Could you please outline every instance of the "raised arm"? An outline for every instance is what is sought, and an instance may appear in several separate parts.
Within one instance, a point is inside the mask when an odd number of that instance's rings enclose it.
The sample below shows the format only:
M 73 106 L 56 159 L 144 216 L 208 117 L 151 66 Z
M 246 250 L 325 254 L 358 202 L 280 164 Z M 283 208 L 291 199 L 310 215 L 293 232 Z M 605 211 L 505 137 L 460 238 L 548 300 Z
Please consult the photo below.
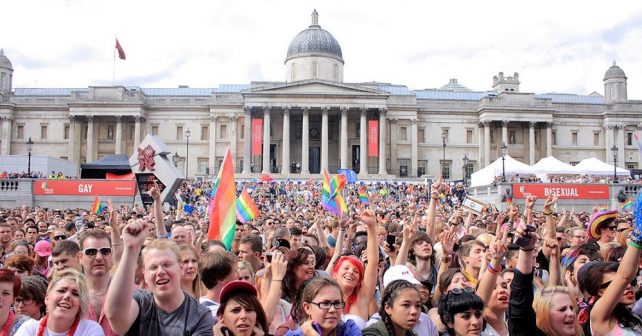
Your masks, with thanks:
M 281 253 L 274 253 L 272 257 L 271 268 L 271 279 L 263 279 L 266 281 L 270 281 L 269 290 L 265 298 L 261 302 L 267 317 L 267 321 L 272 321 L 276 312 L 277 307 L 282 294 L 282 282 L 287 269 L 287 261 L 285 256 Z
M 325 248 L 325 249 L 329 248 L 329 244 L 328 243 L 326 234 L 324 230 L 322 229 L 321 224 L 321 220 L 319 219 L 315 219 L 314 224 L 317 238 L 318 236 L 319 242 L 319 247 Z
M 490 261 L 486 267 L 486 271 L 484 272 L 477 288 L 476 293 L 482 300 L 485 306 L 487 306 L 492 294 L 494 288 L 496 284 L 497 278 L 502 269 L 501 262 L 508 250 L 505 242 L 498 237 L 490 246 Z
M 140 309 L 137 302 L 133 298 L 133 289 L 135 277 L 135 270 L 137 266 L 137 259 L 147 233 L 144 221 L 139 220 L 129 224 L 123 229 L 123 240 L 124 248 L 122 258 L 112 279 L 106 298 L 104 306 L 104 311 L 113 331 L 117 334 L 124 335 L 130 328 L 138 316 Z
M 518 260 L 515 272 L 514 278 L 511 284 L 511 295 L 509 300 L 508 321 L 509 334 L 516 336 L 524 336 L 533 335 L 537 329 L 536 324 L 536 317 L 532 304 L 534 299 L 533 282 L 533 257 L 535 245 L 539 236 L 534 233 L 528 233 L 531 238 L 529 244 L 520 248 Z M 516 231 L 516 237 L 523 237 L 524 233 L 523 228 L 518 228 Z
M 327 273 L 331 274 L 333 268 L 335 263 L 338 259 L 342 253 L 343 246 L 345 240 L 346 230 L 348 226 L 348 222 L 347 219 L 341 218 L 339 224 L 340 226 L 340 230 L 336 240 L 334 252 L 329 263 L 326 268 Z
M 150 196 L 155 200 L 153 205 L 157 237 L 166 237 L 167 233 L 165 226 L 164 221 L 163 211 L 161 201 L 161 194 L 160 189 L 156 182 L 154 182 L 153 186 L 150 190 Z
M 117 213 L 114 207 L 111 199 L 108 199 L 109 226 L 111 227 L 110 233 L 111 237 L 111 242 L 114 256 L 114 260 L 115 264 L 118 264 L 122 256 L 123 251 L 123 247 L 120 235 L 119 225 L 120 225 L 118 218 Z
M 547 237 L 544 244 L 550 252 L 549 259 L 549 277 L 548 286 L 554 286 L 561 285 L 561 270 L 560 257 L 559 244 L 556 239 L 548 239 Z
M 371 300 L 374 294 L 377 281 L 377 272 L 379 256 L 379 247 L 377 243 L 376 218 L 373 210 L 367 209 L 361 214 L 360 219 L 367 227 L 367 257 L 370 262 L 366 265 L 363 283 L 359 293 L 360 299 L 367 298 Z
M 411 241 L 412 233 L 417 231 L 416 230 L 417 214 L 415 214 L 412 225 L 407 225 L 403 227 L 402 232 L 402 242 L 400 247 L 398 253 L 396 260 L 394 261 L 394 265 L 407 265 L 408 254 L 411 246 Z
M 545 216 L 546 233 L 545 238 L 548 239 L 555 239 L 555 221 L 552 215 L 552 206 L 557 200 L 557 196 L 550 194 L 546 200 L 544 205 L 543 212 Z M 548 244 L 544 244 L 542 251 L 545 257 L 549 258 L 551 252 L 547 245 Z
M 437 205 L 439 201 L 439 190 L 441 186 L 441 177 L 437 182 L 432 184 L 431 187 L 430 198 L 430 202 L 427 213 L 427 217 L 426 232 L 430 237 L 434 241 L 436 237 L 435 228 L 435 223 L 436 211 Z
M 452 254 L 454 249 L 454 245 L 457 240 L 456 226 L 452 226 L 449 230 L 443 232 L 442 247 L 442 256 L 440 262 L 435 286 L 434 293 L 441 293 L 441 289 L 439 285 L 442 274 L 447 271 L 450 266 L 452 262 Z M 433 295 L 433 305 L 436 306 L 438 305 L 438 299 L 440 295 Z

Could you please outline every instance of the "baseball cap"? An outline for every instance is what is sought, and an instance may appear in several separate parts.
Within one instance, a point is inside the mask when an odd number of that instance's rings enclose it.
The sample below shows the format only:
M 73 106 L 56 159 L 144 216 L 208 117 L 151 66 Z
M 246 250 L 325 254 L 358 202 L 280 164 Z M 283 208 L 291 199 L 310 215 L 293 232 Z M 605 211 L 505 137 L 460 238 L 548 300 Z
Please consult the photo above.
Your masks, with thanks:
M 221 290 L 220 295 L 220 303 L 226 302 L 230 297 L 236 294 L 245 293 L 256 296 L 257 292 L 256 288 L 251 284 L 245 281 L 235 280 L 225 285 Z
M 385 273 L 383 277 L 383 284 L 385 288 L 392 282 L 396 280 L 405 280 L 411 283 L 416 285 L 421 284 L 415 277 L 408 267 L 404 265 L 396 265 L 389 268 Z
M 50 256 L 52 252 L 52 247 L 51 243 L 45 240 L 41 240 L 36 243 L 34 250 L 39 256 L 44 257 Z

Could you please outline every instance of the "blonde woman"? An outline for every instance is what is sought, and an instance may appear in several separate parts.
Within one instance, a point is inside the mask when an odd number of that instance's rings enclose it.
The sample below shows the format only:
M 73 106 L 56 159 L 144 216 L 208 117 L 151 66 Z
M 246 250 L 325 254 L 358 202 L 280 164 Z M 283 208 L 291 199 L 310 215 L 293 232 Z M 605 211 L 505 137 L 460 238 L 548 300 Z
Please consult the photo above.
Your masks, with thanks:
M 533 303 L 533 307 L 536 317 L 536 321 L 537 329 L 546 335 L 555 336 L 568 336 L 583 335 L 582 329 L 577 319 L 577 315 L 578 307 L 576 298 L 568 287 L 560 286 L 549 286 L 536 293 Z
M 253 285 L 257 285 L 255 283 L 255 274 L 251 264 L 249 262 L 243 261 L 238 261 L 237 266 L 238 280 L 243 281 L 245 281 Z
M 198 256 L 193 246 L 185 244 L 179 245 L 181 273 L 181 286 L 185 292 L 186 292 L 192 297 L 197 299 L 204 295 L 203 285 L 198 272 Z

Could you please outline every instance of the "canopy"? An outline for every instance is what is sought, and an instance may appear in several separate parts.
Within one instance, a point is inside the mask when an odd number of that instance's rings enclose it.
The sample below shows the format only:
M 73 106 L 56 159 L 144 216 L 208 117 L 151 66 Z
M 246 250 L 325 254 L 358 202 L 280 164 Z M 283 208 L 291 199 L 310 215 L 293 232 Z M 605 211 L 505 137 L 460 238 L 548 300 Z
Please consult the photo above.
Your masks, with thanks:
M 614 166 L 603 162 L 595 157 L 590 158 L 583 160 L 575 166 L 581 173 L 585 175 L 608 176 L 612 176 L 614 172 Z M 630 176 L 630 171 L 622 168 L 616 168 L 616 176 Z
M 577 175 L 582 174 L 577 167 L 567 164 L 559 160 L 552 156 L 548 156 L 550 157 L 543 158 L 538 162 L 532 166 L 536 173 L 540 174 L 555 175 Z
M 471 186 L 491 185 L 495 180 L 495 176 L 501 176 L 504 171 L 507 176 L 518 175 L 528 175 L 535 174 L 535 170 L 530 166 L 519 161 L 507 155 L 504 158 L 504 169 L 502 166 L 502 157 L 500 157 L 488 166 L 476 172 L 471 175 Z

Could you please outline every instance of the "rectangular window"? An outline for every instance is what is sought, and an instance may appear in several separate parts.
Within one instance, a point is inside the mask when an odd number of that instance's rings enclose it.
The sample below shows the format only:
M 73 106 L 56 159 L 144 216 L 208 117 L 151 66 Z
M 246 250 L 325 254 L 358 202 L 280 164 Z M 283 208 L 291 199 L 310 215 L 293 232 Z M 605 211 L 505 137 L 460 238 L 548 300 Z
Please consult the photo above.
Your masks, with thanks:
M 70 135 L 69 133 L 70 131 L 70 125 L 64 125 L 63 138 L 64 140 L 68 140 Z
M 176 129 L 176 140 L 182 140 L 183 138 L 183 126 L 177 126 Z
M 444 161 L 442 160 L 441 162 L 442 178 L 446 180 L 450 179 L 451 177 L 451 161 Z
M 400 127 L 399 130 L 400 141 L 408 141 L 407 131 L 407 127 Z
M 317 78 L 318 74 L 318 63 L 317 61 L 313 61 L 312 66 L 312 78 Z
M 202 126 L 201 129 L 201 140 L 205 140 L 205 141 L 209 140 L 209 126 Z
M 18 125 L 16 129 L 16 139 L 24 139 L 24 126 L 22 125 Z
M 516 134 L 515 130 L 509 130 L 508 133 L 509 140 L 509 144 L 516 144 Z
M 468 165 L 464 166 L 464 170 L 465 178 L 467 181 L 470 181 L 472 173 L 474 172 L 474 168 L 475 164 L 476 163 L 468 161 Z
M 426 174 L 427 162 L 426 160 L 419 160 L 418 163 L 418 168 L 417 170 L 418 176 L 422 176 Z
M 154 125 L 151 127 L 151 131 L 152 135 L 157 136 L 159 131 L 159 127 L 158 125 Z
M 466 131 L 466 143 L 468 144 L 472 144 L 473 142 L 473 130 L 469 129 L 467 130 Z
M 409 172 L 409 160 L 405 159 L 400 159 L 399 162 L 399 176 L 402 177 L 407 177 Z
M 417 140 L 420 143 L 424 143 L 425 141 L 425 130 L 423 129 L 418 129 Z
M 109 125 L 108 127 L 107 125 L 107 139 L 110 140 L 114 140 L 114 127 L 113 125 Z
M 44 140 L 45 139 L 47 139 L 48 134 L 48 126 L 46 125 L 41 125 L 41 127 L 40 138 Z
M 631 132 L 627 132 L 627 144 L 625 145 L 629 146 L 633 146 L 633 133 Z
M 552 131 L 552 143 L 553 145 L 557 145 L 557 133 L 556 131 Z
M 594 132 L 593 139 L 594 146 L 599 146 L 600 144 L 600 133 L 598 132 Z
M 626 169 L 630 170 L 635 169 L 637 168 L 637 164 L 632 162 L 627 162 L 626 165 Z
M 493 144 L 495 143 L 494 136 L 494 130 L 491 129 L 490 132 L 490 143 Z
M 227 125 L 225 124 L 221 124 L 220 127 L 219 134 L 219 138 L 222 139 L 227 139 L 228 135 L 227 134 Z
M 571 134 L 571 138 L 572 144 L 573 146 L 577 146 L 578 142 L 578 132 L 572 132 Z
M 206 174 L 206 172 L 208 165 L 208 158 L 198 158 L 197 165 L 197 173 L 200 174 Z
M 82 138 L 83 140 L 87 140 L 88 129 L 88 125 L 83 125 L 82 128 L 82 134 L 81 132 Z
M 239 123 L 239 130 L 238 134 L 240 134 L 239 139 L 243 140 L 245 135 L 245 123 Z

